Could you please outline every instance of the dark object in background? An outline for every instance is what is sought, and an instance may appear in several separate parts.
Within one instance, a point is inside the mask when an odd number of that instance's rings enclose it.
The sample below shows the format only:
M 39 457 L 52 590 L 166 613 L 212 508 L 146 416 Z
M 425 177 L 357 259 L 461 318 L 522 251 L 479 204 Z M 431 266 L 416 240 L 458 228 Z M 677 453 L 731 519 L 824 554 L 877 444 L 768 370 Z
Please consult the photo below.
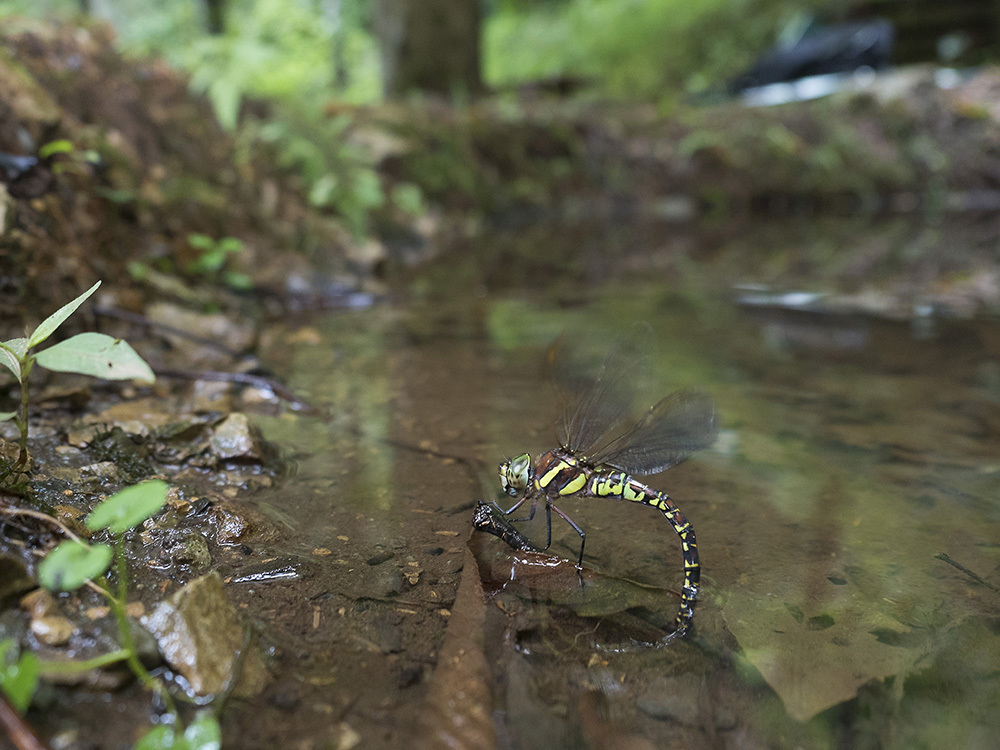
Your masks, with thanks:
M 6 183 L 8 191 L 12 197 L 22 199 L 36 198 L 45 194 L 49 189 L 53 180 L 52 172 L 44 162 L 33 156 L 22 156 L 0 151 L 0 181 Z
M 889 66 L 895 34 L 893 25 L 888 21 L 876 19 L 868 22 L 848 23 L 825 26 L 812 26 L 795 43 L 775 46 L 762 57 L 745 73 L 736 79 L 730 87 L 733 94 L 751 88 L 813 76 L 840 73 L 852 73 L 862 68 L 880 70 Z

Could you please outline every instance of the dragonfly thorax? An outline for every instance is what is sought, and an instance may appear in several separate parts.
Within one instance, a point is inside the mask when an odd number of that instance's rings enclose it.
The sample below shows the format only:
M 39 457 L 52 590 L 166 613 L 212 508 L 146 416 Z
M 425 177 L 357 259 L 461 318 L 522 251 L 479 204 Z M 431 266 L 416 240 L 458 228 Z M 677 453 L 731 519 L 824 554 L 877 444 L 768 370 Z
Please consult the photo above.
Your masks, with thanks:
M 509 496 L 516 496 L 525 491 L 534 477 L 534 471 L 530 455 L 525 453 L 504 461 L 499 465 L 499 475 L 502 488 Z

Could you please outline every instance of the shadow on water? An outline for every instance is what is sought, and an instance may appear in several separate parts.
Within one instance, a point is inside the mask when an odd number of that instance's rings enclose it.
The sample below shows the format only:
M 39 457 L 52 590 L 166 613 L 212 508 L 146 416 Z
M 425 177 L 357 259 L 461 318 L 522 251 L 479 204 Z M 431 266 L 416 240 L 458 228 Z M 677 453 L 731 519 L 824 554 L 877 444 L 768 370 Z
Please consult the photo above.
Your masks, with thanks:
M 536 256 L 523 252 L 525 239 L 499 237 L 486 255 L 518 259 L 484 273 L 482 263 L 452 256 L 412 285 L 412 297 L 401 307 L 285 322 L 271 332 L 270 362 L 309 400 L 329 406 L 329 420 L 290 415 L 263 422 L 264 432 L 298 462 L 297 476 L 259 502 L 291 527 L 273 555 L 300 561 L 299 578 L 230 585 L 278 655 L 278 677 L 253 710 L 232 713 L 230 731 L 254 747 L 293 746 L 324 731 L 335 747 L 424 744 L 463 747 L 915 747 L 988 747 L 1000 728 L 995 706 L 1000 704 L 1000 333 L 991 322 L 939 321 L 923 328 L 881 317 L 734 304 L 729 284 L 748 280 L 708 250 L 678 254 L 638 229 L 634 243 L 651 251 L 591 265 L 559 244 L 560 233 L 527 239 Z M 559 506 L 587 531 L 586 571 L 581 575 L 557 559 L 574 559 L 580 538 L 556 518 L 550 554 L 514 552 L 498 538 L 471 530 L 475 501 L 499 498 L 495 464 L 505 456 L 554 448 L 557 405 L 544 363 L 547 346 L 565 330 L 585 347 L 606 347 L 626 325 L 648 321 L 657 341 L 650 355 L 653 397 L 694 385 L 715 397 L 722 430 L 715 447 L 647 483 L 670 493 L 697 530 L 704 583 L 692 633 L 662 648 L 606 649 L 601 644 L 649 640 L 646 634 L 670 627 L 682 578 L 679 541 L 658 512 L 634 503 L 571 498 Z M 544 543 L 544 513 L 521 529 L 535 544 Z M 627 245 L 628 232 L 618 229 L 587 244 Z M 576 231 L 563 234 L 566 244 L 582 240 Z

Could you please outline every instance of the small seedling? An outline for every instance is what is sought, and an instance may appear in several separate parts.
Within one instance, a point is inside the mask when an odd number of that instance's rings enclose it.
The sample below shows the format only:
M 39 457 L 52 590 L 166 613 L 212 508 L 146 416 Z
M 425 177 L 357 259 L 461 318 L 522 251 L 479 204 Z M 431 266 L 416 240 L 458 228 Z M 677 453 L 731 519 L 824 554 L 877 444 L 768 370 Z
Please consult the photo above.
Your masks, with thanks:
M 204 234 L 194 233 L 188 235 L 188 244 L 193 248 L 199 251 L 199 256 L 187 265 L 186 270 L 190 273 L 199 275 L 214 279 L 219 278 L 232 289 L 249 289 L 252 285 L 252 281 L 246 274 L 225 269 L 228 256 L 244 252 L 244 243 L 236 237 L 224 237 L 218 240 Z
M 20 384 L 20 404 L 17 411 L 0 412 L 0 421 L 13 419 L 20 430 L 20 450 L 18 458 L 12 465 L 0 469 L 0 480 L 24 468 L 27 462 L 29 380 L 32 369 L 36 363 L 50 370 L 83 374 L 113 380 L 133 379 L 153 383 L 155 377 L 149 365 L 125 342 L 107 335 L 93 332 L 81 333 L 36 353 L 32 350 L 51 336 L 58 328 L 100 285 L 100 280 L 88 290 L 41 322 L 37 328 L 26 336 L 0 342 L 0 363 L 12 372 Z

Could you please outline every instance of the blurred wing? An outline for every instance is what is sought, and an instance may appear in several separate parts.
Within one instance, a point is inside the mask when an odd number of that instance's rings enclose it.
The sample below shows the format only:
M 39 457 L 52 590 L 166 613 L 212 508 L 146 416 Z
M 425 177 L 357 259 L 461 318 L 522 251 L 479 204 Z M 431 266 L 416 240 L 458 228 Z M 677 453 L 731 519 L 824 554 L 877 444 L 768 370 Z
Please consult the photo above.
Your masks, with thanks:
M 562 421 L 558 426 L 558 437 L 562 446 L 572 451 L 584 454 L 616 427 L 629 412 L 632 399 L 632 388 L 629 382 L 641 367 L 645 357 L 644 339 L 650 334 L 649 326 L 636 326 L 629 336 L 620 336 L 606 356 L 596 375 L 592 379 L 572 384 L 566 367 L 556 374 L 556 379 L 571 396 L 567 398 Z M 551 350 L 549 359 L 554 359 L 559 351 Z
M 674 393 L 661 400 L 628 432 L 615 439 L 593 458 L 594 462 L 613 466 L 631 474 L 643 475 L 660 472 L 682 461 L 695 451 L 713 445 L 717 435 L 714 405 L 710 397 L 701 392 L 688 390 Z

